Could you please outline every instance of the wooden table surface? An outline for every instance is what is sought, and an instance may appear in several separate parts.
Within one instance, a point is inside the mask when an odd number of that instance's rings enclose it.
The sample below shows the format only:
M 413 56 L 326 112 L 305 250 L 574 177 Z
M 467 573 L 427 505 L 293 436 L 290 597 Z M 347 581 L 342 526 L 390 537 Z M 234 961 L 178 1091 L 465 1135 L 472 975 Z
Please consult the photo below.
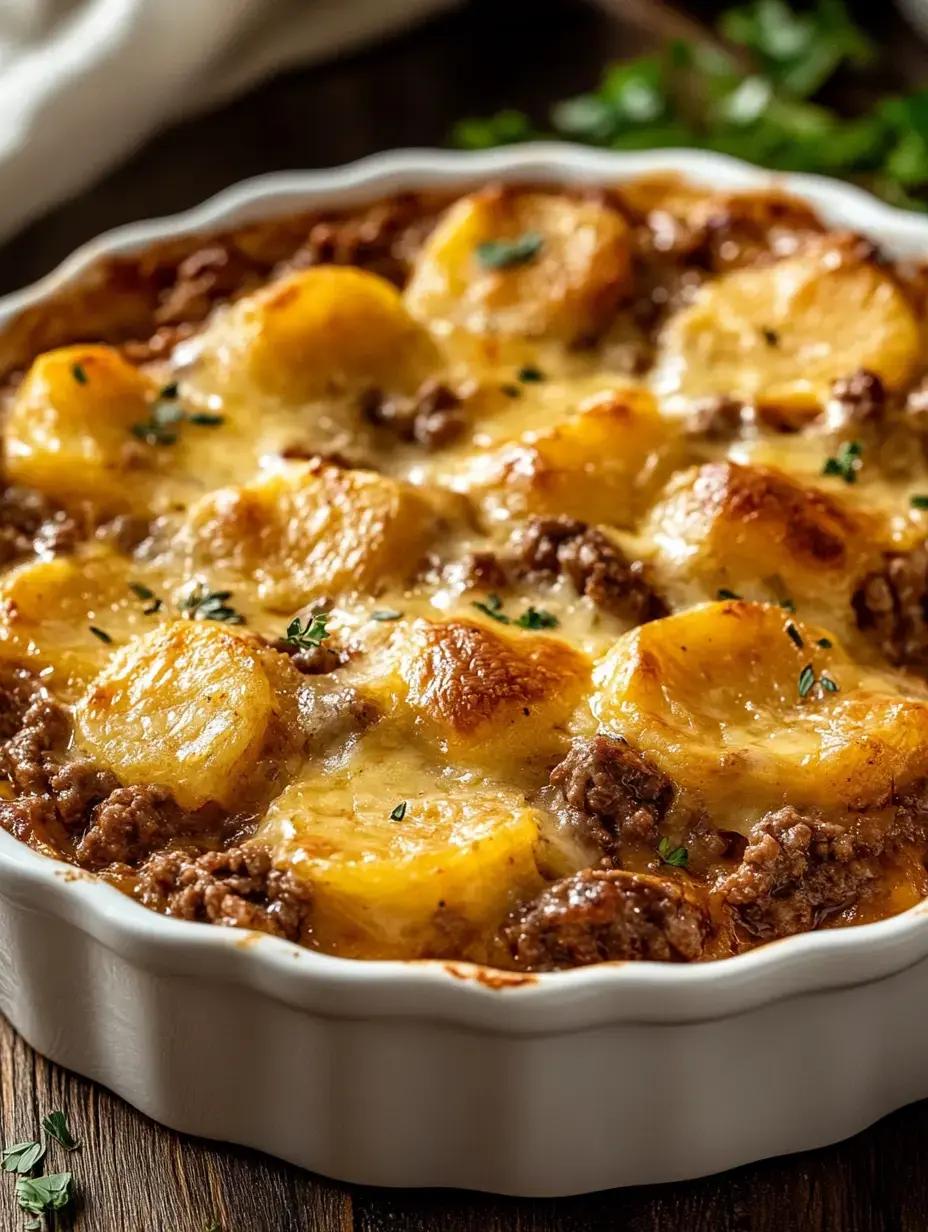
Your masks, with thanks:
M 63 1107 L 85 1145 L 68 1160 L 80 1192 L 74 1211 L 61 1221 L 62 1232 L 201 1232 L 215 1216 L 224 1232 L 461 1232 L 517 1229 L 521 1232 L 582 1232 L 590 1228 L 633 1232 L 924 1232 L 928 1227 L 928 1104 L 903 1109 L 847 1143 L 800 1156 L 769 1161 L 709 1180 L 555 1201 L 520 1201 L 445 1191 L 382 1191 L 336 1184 L 251 1152 L 183 1137 L 158 1127 L 104 1090 L 41 1060 L 0 1019 L 0 1135 L 5 1143 L 31 1138 L 46 1111 Z M 219 112 L 162 134 L 116 172 L 0 249 L 0 292 L 42 275 L 79 243 L 114 224 L 185 208 L 237 179 L 269 170 L 332 165 L 393 145 L 443 143 L 453 119 L 513 104 L 543 116 L 546 102 L 590 85 L 608 58 L 639 51 L 643 44 L 640 32 L 575 0 L 481 0 L 465 12 L 452 13 L 410 34 L 329 67 L 289 74 Z M 891 51 L 889 61 L 894 81 L 928 76 L 928 55 L 891 15 L 888 5 L 862 0 L 859 8 Z M 22 1227 L 24 1220 L 14 1206 L 12 1179 L 0 1176 L 0 1232 Z M 827 1040 L 809 1040 L 809 1048 L 828 1047 Z

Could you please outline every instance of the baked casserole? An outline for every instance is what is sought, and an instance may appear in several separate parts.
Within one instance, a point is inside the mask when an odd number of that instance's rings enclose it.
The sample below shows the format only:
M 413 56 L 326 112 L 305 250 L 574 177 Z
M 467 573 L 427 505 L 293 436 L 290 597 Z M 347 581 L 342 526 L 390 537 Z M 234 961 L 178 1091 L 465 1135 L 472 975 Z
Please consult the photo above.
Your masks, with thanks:
M 928 371 L 923 355 L 928 281 L 919 263 L 888 260 L 865 236 L 827 229 L 806 204 L 774 192 L 713 193 L 664 177 L 593 191 L 488 186 L 459 197 L 411 193 L 350 211 L 287 217 L 106 262 L 79 286 L 20 316 L 0 342 L 6 389 L 0 529 L 1 825 L 34 848 L 102 877 L 150 908 L 181 918 L 254 929 L 346 958 L 463 959 L 524 972 L 610 961 L 716 959 L 806 930 L 868 922 L 901 912 L 928 895 Z

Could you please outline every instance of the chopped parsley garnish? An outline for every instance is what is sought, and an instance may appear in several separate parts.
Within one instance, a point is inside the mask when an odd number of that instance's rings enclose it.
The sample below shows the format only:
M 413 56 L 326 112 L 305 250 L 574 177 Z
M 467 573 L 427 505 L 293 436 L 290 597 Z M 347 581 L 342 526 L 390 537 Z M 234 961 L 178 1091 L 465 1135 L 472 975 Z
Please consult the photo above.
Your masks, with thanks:
M 762 334 L 767 345 L 774 348 L 780 345 L 780 336 L 778 332 L 769 328 L 763 328 Z
M 72 1195 L 72 1173 L 64 1172 L 35 1177 L 20 1176 L 16 1184 L 16 1197 L 21 1209 L 31 1214 L 40 1215 L 58 1211 L 68 1204 Z M 32 1228 L 38 1228 L 42 1225 L 36 1220 L 26 1226 Z
M 843 479 L 846 484 L 854 484 L 857 480 L 857 473 L 861 463 L 862 445 L 857 441 L 843 443 L 836 456 L 829 457 L 825 462 L 821 473 L 825 476 L 837 476 Z
M 66 1150 L 71 1151 L 78 1149 L 81 1144 L 80 1140 L 74 1138 L 69 1129 L 64 1112 L 54 1110 L 43 1119 L 42 1126 L 46 1133 L 60 1143 Z
M 186 412 L 178 401 L 178 382 L 172 382 L 161 389 L 151 406 L 148 420 L 132 425 L 131 432 L 139 439 L 149 444 L 167 446 L 175 444 L 178 438 L 177 426 L 184 422 L 199 426 L 220 426 L 224 421 L 224 416 L 208 412 Z
M 373 620 L 383 622 L 394 621 L 402 618 L 404 614 L 400 611 L 388 609 L 383 609 L 372 612 L 371 617 Z
M 147 603 L 147 607 L 143 608 L 143 613 L 147 615 L 158 613 L 163 605 L 162 599 L 158 597 L 147 587 L 142 584 L 133 582 L 128 582 L 129 589 L 141 600 Z
M 480 243 L 475 250 L 476 259 L 483 268 L 489 270 L 514 268 L 532 261 L 542 249 L 544 241 L 541 234 L 531 231 L 511 240 L 505 239 L 491 240 Z
M 658 854 L 662 863 L 679 868 L 686 868 L 688 861 L 688 849 L 683 846 L 673 847 L 667 836 L 661 838 L 658 847 Z
M 43 1158 L 45 1153 L 45 1146 L 39 1142 L 23 1142 L 4 1147 L 0 1156 L 0 1161 L 3 1171 L 27 1174 L 33 1170 Z
M 558 626 L 558 619 L 552 613 L 530 606 L 518 617 L 514 619 L 502 612 L 502 601 L 498 594 L 489 594 L 486 602 L 473 601 L 473 606 L 485 615 L 498 622 L 504 624 L 532 630 L 552 628 Z
M 304 626 L 297 615 L 288 625 L 285 640 L 290 645 L 302 650 L 318 648 L 330 635 L 326 627 L 329 614 L 322 612 L 307 618 Z
M 89 381 L 86 370 L 82 364 L 78 363 L 74 363 L 71 368 L 72 375 L 75 381 L 81 385 L 87 385 Z
M 928 495 L 912 495 L 910 498 L 910 506 L 915 509 L 920 510 L 928 510 Z
M 244 624 L 244 617 L 226 602 L 231 598 L 232 591 L 209 591 L 202 583 L 198 583 L 193 589 L 179 604 L 181 612 L 191 619 L 212 620 L 230 624 Z
M 106 644 L 112 644 L 114 638 L 104 630 L 95 626 L 89 626 L 89 629 L 92 634 L 102 642 Z
M 489 594 L 486 602 L 474 601 L 473 606 L 487 616 L 494 620 L 504 624 L 510 624 L 510 618 L 502 613 L 502 601 L 498 594 Z
M 553 628 L 558 625 L 558 619 L 551 613 L 531 606 L 513 622 L 519 627 L 527 629 L 540 629 Z
M 786 633 L 794 644 L 799 648 L 803 648 L 804 644 L 803 640 L 796 625 L 792 621 L 788 621 L 785 627 Z
M 816 679 L 813 667 L 809 663 L 801 672 L 798 683 L 799 698 L 805 698 L 817 683 L 825 691 L 834 693 L 839 691 L 839 686 L 831 677 L 823 673 Z
M 817 640 L 816 644 L 821 648 L 826 649 L 831 649 L 833 644 L 830 639 L 824 637 Z
M 522 391 L 518 385 L 508 383 L 504 383 L 500 387 L 501 392 L 506 396 L 512 399 L 518 398 L 522 396 Z
M 785 598 L 778 601 L 780 607 L 785 610 L 791 613 L 796 613 L 795 603 L 789 598 Z
M 542 382 L 546 379 L 543 373 L 537 367 L 531 366 L 523 366 L 518 373 L 518 380 L 524 383 L 535 383 Z
M 732 590 L 725 588 L 719 588 L 717 592 L 717 600 L 721 601 L 730 600 L 741 600 L 742 596 Z
M 402 801 L 394 807 L 390 814 L 390 819 L 396 821 L 402 821 L 405 816 L 407 808 L 407 801 Z

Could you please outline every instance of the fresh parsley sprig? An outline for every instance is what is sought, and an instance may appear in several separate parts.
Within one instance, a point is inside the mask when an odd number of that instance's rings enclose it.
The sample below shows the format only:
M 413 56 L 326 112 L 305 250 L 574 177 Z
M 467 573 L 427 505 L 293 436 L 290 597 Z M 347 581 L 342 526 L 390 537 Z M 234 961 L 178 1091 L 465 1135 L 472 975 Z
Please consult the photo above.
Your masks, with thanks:
M 661 863 L 678 868 L 686 869 L 688 864 L 688 849 L 683 846 L 674 847 L 666 836 L 661 838 L 658 847 L 658 855 Z
M 300 650 L 304 650 L 317 648 L 331 635 L 326 627 L 329 614 L 322 612 L 307 618 L 304 626 L 297 615 L 288 626 L 284 641 L 290 645 Z
M 61 1110 L 56 1110 L 47 1115 L 43 1120 L 42 1125 L 45 1132 L 68 1151 L 73 1151 L 81 1147 L 81 1141 L 73 1136 L 69 1128 L 65 1114 Z
M 823 476 L 836 476 L 842 478 L 846 484 L 856 483 L 861 462 L 862 446 L 857 440 L 843 443 L 836 456 L 832 456 L 826 459 L 821 472 Z
M 550 612 L 530 606 L 518 618 L 511 618 L 502 611 L 502 600 L 498 594 L 492 593 L 487 596 L 486 602 L 474 601 L 473 606 L 485 615 L 499 623 L 531 630 L 555 628 L 558 624 L 558 618 Z
M 229 624 L 243 624 L 246 619 L 227 602 L 232 596 L 232 591 L 209 591 L 202 583 L 198 583 L 179 603 L 180 612 L 191 619 L 202 620 L 211 620 Z
M 30 1141 L 10 1145 L 3 1148 L 0 1154 L 0 1165 L 5 1172 L 13 1172 L 23 1174 L 28 1174 L 38 1165 L 44 1156 L 46 1147 L 40 1142 Z

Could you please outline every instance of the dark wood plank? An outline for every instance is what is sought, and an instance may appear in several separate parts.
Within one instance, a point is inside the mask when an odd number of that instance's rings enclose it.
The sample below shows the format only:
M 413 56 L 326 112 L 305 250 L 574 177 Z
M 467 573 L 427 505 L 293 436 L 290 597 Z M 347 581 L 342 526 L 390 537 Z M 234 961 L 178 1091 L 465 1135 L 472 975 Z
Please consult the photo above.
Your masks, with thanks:
M 928 1226 L 928 1104 L 903 1110 L 847 1143 L 803 1156 L 766 1162 L 703 1181 L 556 1201 L 520 1201 L 452 1192 L 377 1191 L 332 1183 L 251 1152 L 185 1138 L 155 1125 L 107 1092 L 42 1061 L 0 1021 L 0 1139 L 6 1143 L 33 1136 L 46 1111 L 64 1108 L 85 1144 L 73 1157 L 54 1152 L 49 1165 L 73 1168 L 81 1194 L 74 1214 L 61 1222 L 62 1232 L 201 1232 L 209 1216 L 219 1216 L 224 1232 L 477 1232 L 781 1232 L 923 1232 Z M 573 0 L 481 0 L 378 49 L 326 67 L 285 75 L 228 107 L 161 134 L 119 169 L 0 248 L 0 292 L 23 284 L 47 271 L 78 244 L 112 225 L 187 207 L 241 177 L 281 168 L 333 165 L 378 149 L 405 144 L 441 144 L 455 118 L 510 105 L 528 109 L 540 120 L 550 100 L 589 86 L 609 58 L 641 50 L 645 36 L 605 13 Z M 857 0 L 857 6 L 892 52 L 890 59 L 897 81 L 923 78 L 928 56 L 883 6 Z M 13 1178 L 0 1175 L 0 1230 L 17 1229 L 24 1223 L 15 1207 Z M 720 5 L 704 0 L 689 7 L 703 19 Z

